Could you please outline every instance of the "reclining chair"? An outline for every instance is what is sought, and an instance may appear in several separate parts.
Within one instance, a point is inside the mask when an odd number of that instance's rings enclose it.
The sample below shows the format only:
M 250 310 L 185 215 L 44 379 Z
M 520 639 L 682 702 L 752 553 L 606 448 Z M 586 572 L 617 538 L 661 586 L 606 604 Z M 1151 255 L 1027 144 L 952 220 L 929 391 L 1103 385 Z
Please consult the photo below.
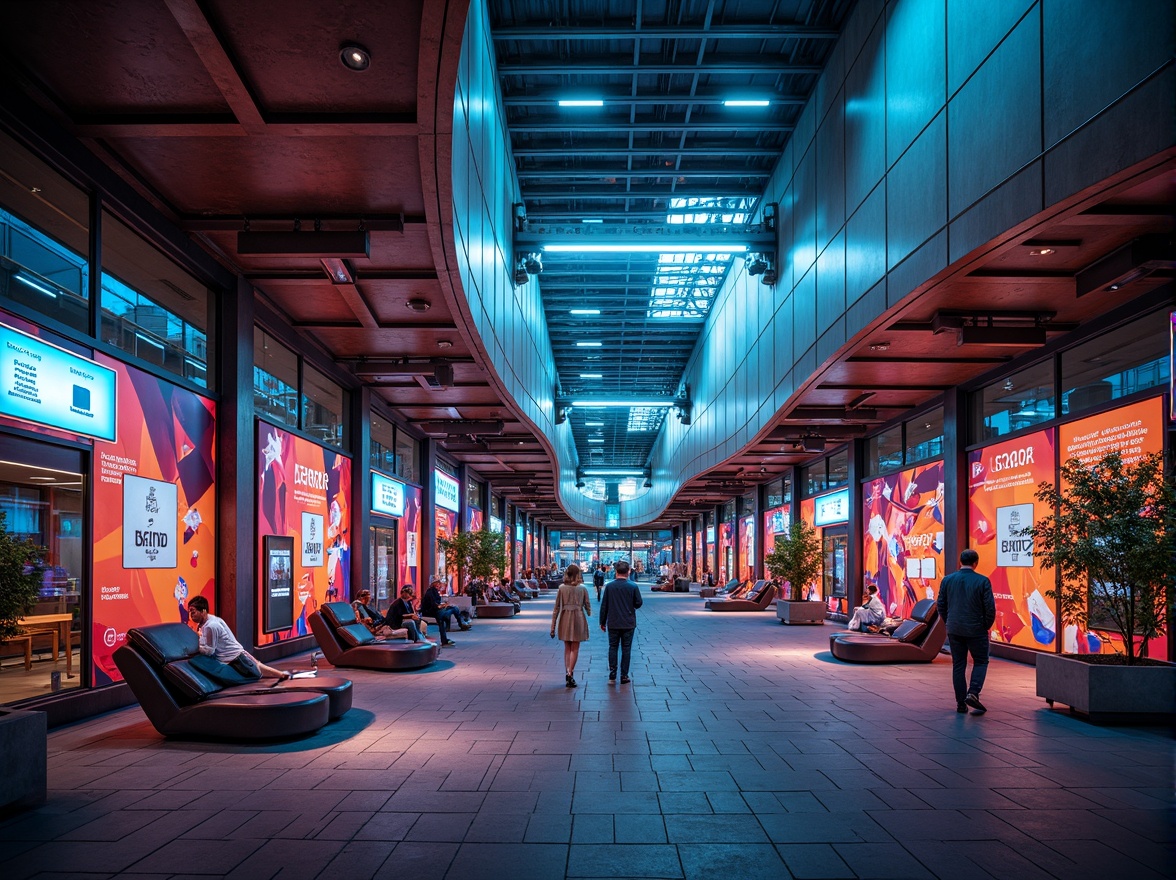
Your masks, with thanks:
M 869 663 L 932 662 L 938 654 L 946 641 L 946 623 L 938 616 L 936 602 L 932 599 L 924 599 L 915 604 L 909 615 L 890 636 L 855 632 L 840 632 L 830 636 L 830 649 L 834 656 L 846 662 Z
M 327 661 L 335 666 L 381 670 L 399 670 L 423 668 L 436 660 L 439 645 L 429 641 L 415 643 L 403 641 L 379 641 L 357 617 L 352 606 L 345 602 L 328 602 L 308 617 L 311 629 Z
M 719 597 L 708 599 L 705 603 L 706 610 L 722 612 L 750 612 L 767 610 L 771 603 L 776 598 L 776 588 L 774 584 L 762 580 L 757 582 L 756 588 L 749 593 L 746 598 L 734 598 L 726 599 Z
M 345 714 L 352 706 L 352 684 L 349 679 L 328 676 L 275 682 L 269 681 L 227 686 L 191 664 L 191 659 L 199 654 L 197 633 L 183 623 L 166 623 L 129 629 L 126 643 L 114 651 L 113 660 L 155 729 L 162 735 L 239 740 L 261 740 L 293 737 L 311 733 Z

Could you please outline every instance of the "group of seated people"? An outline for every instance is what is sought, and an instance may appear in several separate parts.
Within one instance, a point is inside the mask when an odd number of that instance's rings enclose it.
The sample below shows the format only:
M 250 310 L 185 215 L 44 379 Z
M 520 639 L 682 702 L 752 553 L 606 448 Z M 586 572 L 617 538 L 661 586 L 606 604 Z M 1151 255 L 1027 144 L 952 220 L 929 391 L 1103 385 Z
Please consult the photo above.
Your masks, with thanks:
M 401 589 L 400 596 L 382 615 L 371 604 L 371 591 L 363 588 L 352 603 L 358 618 L 375 634 L 387 636 L 394 630 L 405 629 L 408 638 L 415 643 L 427 639 L 427 622 L 422 618 L 429 617 L 434 619 L 438 628 L 440 644 L 446 647 L 455 644 L 449 637 L 449 633 L 455 622 L 461 631 L 470 629 L 469 620 L 456 608 L 449 606 L 439 593 L 444 581 L 439 577 L 434 577 L 423 597 L 419 611 L 414 607 L 415 589 L 408 584 Z

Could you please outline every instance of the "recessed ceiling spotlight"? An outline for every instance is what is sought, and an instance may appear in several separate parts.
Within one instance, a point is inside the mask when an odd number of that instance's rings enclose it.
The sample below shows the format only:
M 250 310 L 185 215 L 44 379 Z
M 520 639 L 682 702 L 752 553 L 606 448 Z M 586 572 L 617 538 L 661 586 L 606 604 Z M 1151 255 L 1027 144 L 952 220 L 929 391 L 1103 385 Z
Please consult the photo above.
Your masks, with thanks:
M 1051 247 L 1043 247 L 1039 248 L 1029 250 L 1029 256 L 1046 256 L 1055 253 L 1055 249 Z
M 340 51 L 340 59 L 342 64 L 350 70 L 358 72 L 364 71 L 370 66 L 371 58 L 369 51 L 359 43 L 349 43 L 342 44 Z
M 453 347 L 452 341 L 445 339 L 439 339 L 437 342 L 437 347 L 441 349 L 448 349 Z
M 885 352 L 890 350 L 890 343 L 886 340 L 881 342 L 874 343 L 869 346 L 870 351 L 881 352 Z
M 431 308 L 431 304 L 428 300 L 421 298 L 413 298 L 406 301 L 406 308 L 416 312 L 426 312 Z

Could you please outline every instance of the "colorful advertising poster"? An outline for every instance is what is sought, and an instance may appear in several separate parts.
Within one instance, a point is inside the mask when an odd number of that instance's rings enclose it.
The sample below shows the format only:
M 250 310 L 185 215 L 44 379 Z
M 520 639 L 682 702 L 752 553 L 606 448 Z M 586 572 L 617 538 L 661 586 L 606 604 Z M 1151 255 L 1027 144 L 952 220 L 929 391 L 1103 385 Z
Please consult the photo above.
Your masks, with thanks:
M 1054 602 L 1045 595 L 1053 586 L 1053 572 L 1043 572 L 1039 561 L 1033 557 L 1031 542 L 1022 533 L 1048 510 L 1033 497 L 1040 482 L 1053 480 L 1055 473 L 1055 429 L 1047 429 L 969 452 L 969 546 L 981 556 L 976 570 L 991 579 L 996 601 L 996 618 L 991 636 L 993 640 L 1035 649 L 1055 650 L 1057 624 Z
M 483 511 L 477 507 L 469 506 L 466 512 L 466 530 L 471 531 L 478 531 L 482 530 L 484 521 Z
M 800 520 L 814 528 L 820 538 L 822 531 L 820 527 L 815 526 L 816 510 L 816 500 L 812 498 L 801 499 L 799 511 Z M 806 601 L 821 600 L 823 596 L 822 586 L 823 580 L 823 571 L 808 587 L 801 598 Z M 830 597 L 827 603 L 827 609 L 833 612 L 845 613 L 847 609 L 847 603 L 844 598 Z
M 258 646 L 311 634 L 306 618 L 323 602 L 350 599 L 350 561 L 351 459 L 261 420 L 257 426 L 257 496 Z M 281 630 L 265 632 L 264 609 L 267 580 L 266 538 L 272 536 L 293 538 L 292 575 L 294 586 L 294 625 Z
M 940 581 L 944 574 L 943 548 L 944 544 L 943 503 L 944 479 L 942 462 L 936 462 L 870 480 L 863 487 L 863 567 L 864 583 L 877 585 L 880 599 L 889 617 L 906 617 L 915 603 L 926 598 L 936 598 Z
M 717 582 L 720 586 L 725 584 L 730 580 L 737 577 L 733 556 L 733 522 L 718 523 L 718 575 Z
M 117 428 L 115 441 L 95 440 L 93 458 L 94 542 L 92 600 L 93 681 L 96 687 L 122 679 L 112 660 L 113 651 L 124 642 L 127 630 L 136 626 L 188 620 L 186 604 L 190 596 L 201 595 L 215 603 L 215 404 L 210 400 L 99 354 L 96 361 L 116 375 Z
M 397 531 L 398 551 L 398 584 L 403 585 L 411 585 L 420 592 L 420 559 L 419 555 L 422 499 L 423 493 L 420 487 L 404 485 L 404 508 Z
M 434 506 L 434 517 L 435 533 L 438 544 L 436 551 L 435 573 L 447 578 L 451 576 L 457 578 L 457 565 L 450 565 L 447 570 L 445 554 L 440 550 L 440 541 L 452 539 L 457 534 L 458 512 L 446 509 L 440 506 Z
M 1091 464 L 1110 452 L 1118 452 L 1124 463 L 1130 465 L 1145 455 L 1162 451 L 1165 430 L 1163 400 L 1157 397 L 1058 426 L 1059 457 L 1062 462 L 1075 457 L 1085 464 Z M 1118 633 L 1092 627 L 1092 632 L 1081 631 L 1076 625 L 1068 624 L 1063 627 L 1062 651 L 1066 653 L 1123 653 L 1122 640 Z M 1148 641 L 1148 656 L 1162 658 L 1168 656 L 1168 636 L 1162 635 Z
M 739 520 L 739 546 L 737 576 L 742 580 L 754 580 L 754 554 L 755 522 L 754 515 L 746 515 Z
M 771 552 L 775 548 L 776 536 L 788 535 L 789 527 L 790 505 L 787 504 L 764 511 L 764 554 Z M 770 579 L 775 576 L 765 564 L 764 577 Z
M 698 561 L 697 567 L 693 569 L 694 573 L 694 579 L 701 582 L 704 578 L 704 573 L 709 571 L 709 562 L 703 540 L 703 534 L 700 528 L 694 532 L 694 546 Z

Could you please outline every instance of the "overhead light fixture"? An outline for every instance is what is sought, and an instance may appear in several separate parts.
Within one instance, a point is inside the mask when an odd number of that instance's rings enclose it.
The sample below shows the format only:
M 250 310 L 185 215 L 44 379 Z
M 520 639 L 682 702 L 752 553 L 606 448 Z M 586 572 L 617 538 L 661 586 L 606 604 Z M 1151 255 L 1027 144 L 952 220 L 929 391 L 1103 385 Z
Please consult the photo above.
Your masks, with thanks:
M 605 442 L 603 438 L 587 438 L 587 442 L 591 444 L 602 444 Z
M 603 224 L 603 219 L 599 218 L 584 218 L 579 221 L 583 224 Z
M 723 101 L 723 105 L 727 107 L 766 107 L 770 105 L 770 101 L 765 99 L 729 99 Z
M 604 103 L 602 99 L 560 99 L 557 106 L 564 107 L 602 107 Z
M 358 43 L 348 42 L 341 45 L 339 56 L 342 64 L 350 70 L 357 72 L 362 72 L 370 67 L 371 59 L 370 52 L 364 47 Z
M 431 303 L 426 299 L 415 297 L 407 300 L 405 304 L 407 309 L 415 312 L 422 313 L 428 311 L 431 307 Z
M 579 377 L 583 379 L 601 379 L 603 374 L 599 373 L 580 373 Z
M 638 468 L 617 468 L 613 469 L 601 468 L 587 468 L 582 471 L 583 476 L 643 476 L 646 474 L 645 470 Z
M 445 339 L 439 339 L 436 344 L 438 348 L 443 349 L 448 349 L 453 347 L 452 341 Z
M 870 351 L 877 352 L 885 352 L 889 351 L 891 347 L 891 343 L 887 341 L 881 341 L 871 344 L 869 347 Z
M 587 421 L 583 424 L 588 427 L 603 427 L 605 423 L 600 421 Z
M 641 407 L 645 408 L 670 407 L 678 405 L 678 401 L 672 400 L 636 399 L 631 400 L 613 399 L 602 399 L 600 400 L 574 400 L 569 403 L 573 407 L 596 408 L 614 408 L 623 407 L 636 408 Z
M 523 259 L 520 258 L 515 265 L 512 276 L 513 281 L 516 286 L 520 286 L 528 283 L 531 277 L 525 267 Z
M 349 284 L 353 282 L 352 276 L 345 262 L 341 259 L 334 257 L 326 257 L 319 260 L 328 276 L 334 284 Z
M 618 243 L 603 244 L 546 244 L 542 246 L 543 251 L 549 253 L 652 253 L 681 254 L 690 253 L 739 254 L 748 252 L 749 246 L 745 244 L 710 244 L 704 243 L 684 244 L 667 242 L 659 244 L 653 243 Z
M 581 341 L 576 343 L 576 347 L 585 348 L 595 348 L 602 347 L 603 343 L 598 341 Z
M 746 261 L 748 275 L 753 277 L 763 274 L 768 267 L 768 264 L 761 254 L 755 253 L 749 255 Z
M 57 292 L 42 284 L 29 278 L 22 273 L 18 273 L 14 276 L 15 280 L 32 289 L 53 298 L 57 298 Z
M 1013 380 L 1010 378 L 1005 380 L 1002 387 L 1005 392 L 1009 392 L 1013 391 L 1015 386 Z
M 581 316 L 600 315 L 600 309 L 571 309 L 568 314 Z
M 820 452 L 824 451 L 826 444 L 825 439 L 818 435 L 806 435 L 801 438 L 801 443 L 802 449 L 806 452 Z
M 541 256 L 538 252 L 531 252 L 526 255 L 523 260 L 524 269 L 531 275 L 537 275 L 543 273 L 543 268 Z

